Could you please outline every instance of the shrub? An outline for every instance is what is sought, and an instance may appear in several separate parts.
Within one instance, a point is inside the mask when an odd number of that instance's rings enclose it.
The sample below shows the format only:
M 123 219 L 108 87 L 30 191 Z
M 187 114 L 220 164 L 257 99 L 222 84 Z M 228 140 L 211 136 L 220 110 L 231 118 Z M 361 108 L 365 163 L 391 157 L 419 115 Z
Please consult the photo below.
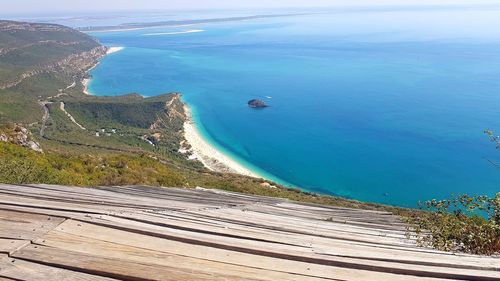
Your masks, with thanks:
M 433 247 L 440 250 L 453 251 L 457 251 L 474 254 L 496 254 L 500 253 L 500 191 L 493 199 L 486 196 L 473 196 L 463 195 L 444 200 L 431 200 L 420 204 L 421 208 L 428 212 L 409 214 L 407 218 L 409 223 L 415 226 L 414 230 L 417 234 L 417 240 L 420 245 Z

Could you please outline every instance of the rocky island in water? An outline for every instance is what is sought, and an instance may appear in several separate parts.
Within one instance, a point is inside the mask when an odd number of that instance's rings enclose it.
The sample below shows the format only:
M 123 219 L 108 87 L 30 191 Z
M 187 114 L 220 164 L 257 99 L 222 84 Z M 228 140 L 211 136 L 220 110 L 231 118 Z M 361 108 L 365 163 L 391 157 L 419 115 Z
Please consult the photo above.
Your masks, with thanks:
M 253 99 L 248 102 L 248 106 L 252 108 L 265 108 L 269 106 L 263 101 L 258 99 L 257 99 Z

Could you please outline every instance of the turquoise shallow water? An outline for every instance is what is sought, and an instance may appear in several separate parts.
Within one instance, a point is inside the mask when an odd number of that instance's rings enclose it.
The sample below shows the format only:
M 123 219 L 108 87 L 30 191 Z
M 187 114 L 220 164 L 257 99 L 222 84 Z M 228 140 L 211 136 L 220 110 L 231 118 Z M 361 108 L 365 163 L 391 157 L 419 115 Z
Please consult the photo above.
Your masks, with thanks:
M 500 32 L 495 28 L 500 22 L 500 10 L 466 11 L 372 11 L 277 18 L 182 27 L 93 34 L 104 44 L 127 47 L 123 51 L 108 56 L 92 72 L 91 92 L 100 95 L 119 95 L 132 92 L 153 95 L 169 92 L 182 92 L 185 100 L 193 109 L 200 128 L 207 139 L 222 150 L 269 177 L 307 190 L 364 200 L 413 207 L 418 200 L 446 197 L 453 193 L 486 194 L 491 195 L 500 190 L 500 171 L 485 159 L 499 160 L 499 153 L 482 132 L 486 127 L 500 131 Z M 245 103 L 252 98 L 262 98 L 272 107 L 262 110 L 250 110 Z M 192 30 L 204 30 L 204 32 L 180 34 L 157 34 Z

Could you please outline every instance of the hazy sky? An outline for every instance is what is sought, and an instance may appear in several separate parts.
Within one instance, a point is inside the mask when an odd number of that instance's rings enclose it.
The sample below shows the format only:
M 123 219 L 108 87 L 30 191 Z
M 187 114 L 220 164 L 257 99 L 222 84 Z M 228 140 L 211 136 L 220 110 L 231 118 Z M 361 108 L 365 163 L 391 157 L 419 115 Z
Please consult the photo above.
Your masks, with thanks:
M 0 14 L 55 14 L 63 12 L 70 12 L 74 13 L 83 12 L 135 10 L 168 10 L 191 9 L 237 9 L 260 8 L 284 8 L 307 7 L 330 6 L 379 5 L 407 5 L 411 4 L 424 5 L 449 4 L 457 4 L 500 3 L 500 0 L 1 0 L 1 5 Z

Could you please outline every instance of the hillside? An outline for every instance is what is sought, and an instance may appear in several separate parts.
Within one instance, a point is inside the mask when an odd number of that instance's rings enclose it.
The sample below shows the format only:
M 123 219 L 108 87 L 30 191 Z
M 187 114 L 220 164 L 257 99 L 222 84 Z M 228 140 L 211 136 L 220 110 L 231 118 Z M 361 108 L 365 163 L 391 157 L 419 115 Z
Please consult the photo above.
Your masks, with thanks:
M 86 70 L 95 65 L 96 61 L 105 54 L 106 48 L 102 46 L 93 38 L 69 28 L 57 25 L 24 23 L 9 21 L 0 21 L 0 96 L 0 122 L 10 122 L 31 123 L 39 121 L 43 115 L 43 110 L 37 103 L 41 100 L 58 94 L 60 89 L 65 89 L 84 74 Z
M 55 73 L 67 75 L 71 75 L 78 74 L 93 64 L 98 57 L 103 55 L 105 49 L 94 39 L 89 36 L 76 31 L 69 28 L 57 25 L 39 24 L 21 23 L 9 21 L 0 21 L 0 82 L 1 80 L 0 89 L 5 89 L 12 88 L 20 84 L 27 78 L 46 73 Z
M 92 37 L 69 28 L 57 25 L 0 21 L 0 123 L 7 124 L 17 123 L 29 129 L 48 152 L 73 153 L 89 152 L 98 149 L 114 152 L 132 152 L 143 151 L 181 159 L 177 153 L 181 139 L 181 131 L 183 120 L 181 102 L 178 95 L 167 95 L 146 99 L 138 95 L 108 98 L 104 97 L 92 97 L 83 94 L 82 79 L 87 76 L 86 71 L 95 65 L 106 52 L 106 48 L 102 46 Z

